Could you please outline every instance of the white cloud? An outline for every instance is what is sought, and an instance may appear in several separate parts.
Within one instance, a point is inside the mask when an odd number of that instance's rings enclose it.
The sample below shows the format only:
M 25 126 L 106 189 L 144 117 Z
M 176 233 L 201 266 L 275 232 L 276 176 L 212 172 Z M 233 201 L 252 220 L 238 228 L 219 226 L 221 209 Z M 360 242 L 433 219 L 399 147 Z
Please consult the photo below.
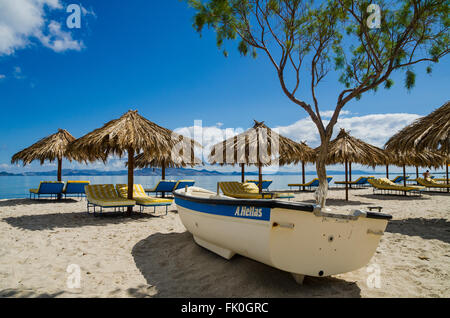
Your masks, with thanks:
M 24 48 L 37 41 L 49 48 L 58 52 L 69 50 L 79 50 L 84 46 L 81 41 L 74 40 L 69 32 L 61 30 L 61 25 L 54 21 L 47 22 L 46 18 L 46 14 L 57 9 L 62 9 L 63 7 L 59 0 L 0 0 L 0 56 L 13 54 L 16 50 Z
M 334 112 L 334 110 L 327 110 L 325 111 L 321 111 L 320 113 L 321 117 L 326 118 L 331 118 L 333 116 Z M 343 116 L 353 114 L 350 111 L 346 110 L 341 110 L 339 115 L 340 117 Z
M 6 78 L 6 76 L 2 74 L 0 74 L 0 80 Z

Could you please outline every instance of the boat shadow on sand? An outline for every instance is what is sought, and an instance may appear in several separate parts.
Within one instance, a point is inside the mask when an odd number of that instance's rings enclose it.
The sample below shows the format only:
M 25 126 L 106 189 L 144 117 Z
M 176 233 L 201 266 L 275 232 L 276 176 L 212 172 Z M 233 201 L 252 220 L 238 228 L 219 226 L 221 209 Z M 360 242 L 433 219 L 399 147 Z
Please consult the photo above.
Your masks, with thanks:
M 360 297 L 360 289 L 356 283 L 347 281 L 332 277 L 317 278 L 313 277 L 306 277 L 302 286 L 296 284 L 291 274 L 238 255 L 228 261 L 197 245 L 188 231 L 183 233 L 156 233 L 137 243 L 133 248 L 132 252 L 136 265 L 150 286 L 154 286 L 158 292 L 154 297 L 312 297 Z

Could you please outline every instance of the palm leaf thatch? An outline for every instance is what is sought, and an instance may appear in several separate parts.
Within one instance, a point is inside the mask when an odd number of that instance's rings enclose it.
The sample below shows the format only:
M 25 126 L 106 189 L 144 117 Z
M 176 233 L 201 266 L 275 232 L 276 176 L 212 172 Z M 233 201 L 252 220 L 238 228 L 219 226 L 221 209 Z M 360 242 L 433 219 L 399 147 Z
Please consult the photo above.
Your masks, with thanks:
M 399 151 L 391 150 L 390 148 L 386 148 L 390 155 L 390 163 L 399 166 L 409 166 L 435 168 L 441 168 L 446 164 L 447 158 L 446 156 L 439 153 L 428 150 L 403 152 Z
M 190 142 L 184 146 L 177 152 L 172 152 L 172 156 L 156 156 L 148 152 L 144 152 L 138 155 L 134 159 L 135 167 L 140 168 L 153 167 L 157 167 L 162 169 L 162 179 L 165 180 L 165 168 L 177 168 L 189 166 L 194 167 L 197 163 L 201 163 L 200 159 L 194 156 L 194 143 Z M 189 147 L 189 151 L 185 151 L 186 147 Z
M 264 122 L 259 122 L 255 120 L 253 127 L 242 133 L 221 142 L 213 146 L 208 159 L 211 164 L 218 164 L 222 165 L 227 164 L 233 165 L 240 164 L 242 168 L 242 181 L 244 181 L 244 165 L 254 165 L 258 166 L 259 172 L 259 186 L 261 192 L 262 178 L 261 167 L 275 164 L 279 164 L 280 160 L 288 161 L 288 158 L 295 158 L 300 161 L 309 161 L 313 160 L 314 152 L 307 146 L 296 142 L 277 133 L 265 125 Z
M 388 154 L 383 150 L 375 146 L 369 144 L 359 139 L 352 136 L 343 129 L 342 128 L 335 139 L 331 141 L 328 147 L 328 155 L 326 161 L 327 164 L 345 164 L 345 180 L 346 200 L 348 201 L 348 182 L 351 181 L 351 163 L 358 163 L 363 165 L 375 167 L 377 165 L 386 164 L 390 159 Z M 350 170 L 350 180 L 347 178 L 348 170 Z M 316 152 L 320 149 L 316 148 Z
M 69 151 L 72 157 L 79 161 L 94 161 L 101 160 L 106 161 L 109 155 L 114 155 L 122 157 L 125 152 L 128 154 L 128 198 L 133 199 L 134 159 L 134 155 L 141 152 L 154 154 L 152 155 L 156 157 L 166 157 L 170 156 L 173 149 L 178 149 L 178 142 L 191 142 L 191 140 L 158 125 L 150 121 L 138 114 L 137 110 L 134 111 L 130 110 L 119 118 L 106 123 L 103 127 L 94 130 L 70 144 Z M 193 143 L 199 146 L 199 143 Z
M 352 136 L 343 129 L 342 128 L 336 138 L 329 143 L 328 151 L 327 164 L 344 164 L 345 162 L 354 163 L 358 163 L 363 165 L 375 167 L 377 165 L 385 164 L 389 159 L 388 154 L 381 149 Z
M 428 115 L 418 119 L 406 127 L 390 138 L 386 144 L 386 148 L 394 149 L 403 152 L 416 151 L 420 151 L 425 149 L 450 155 L 450 103 L 448 100 L 445 104 Z
M 42 139 L 31 146 L 13 155 L 11 162 L 13 165 L 22 161 L 24 166 L 31 163 L 32 161 L 39 160 L 41 165 L 46 161 L 52 162 L 56 160 L 58 163 L 58 181 L 61 181 L 61 169 L 62 159 L 65 158 L 71 160 L 72 158 L 67 151 L 69 144 L 76 139 L 67 131 L 63 129 L 59 129 L 58 132 Z

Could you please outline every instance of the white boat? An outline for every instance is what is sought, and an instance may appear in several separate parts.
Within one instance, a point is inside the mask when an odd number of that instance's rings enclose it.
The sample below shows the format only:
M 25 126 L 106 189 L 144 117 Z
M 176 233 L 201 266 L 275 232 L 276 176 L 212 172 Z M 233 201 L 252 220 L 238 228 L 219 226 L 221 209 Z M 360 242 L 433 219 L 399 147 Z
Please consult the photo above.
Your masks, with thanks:
M 349 272 L 365 266 L 374 254 L 391 216 L 386 214 L 357 210 L 344 214 L 324 212 L 317 205 L 275 200 L 258 200 L 236 199 L 222 195 L 197 187 L 184 188 L 173 192 L 181 221 L 189 232 L 193 234 L 194 239 L 197 244 L 227 259 L 231 259 L 236 253 L 292 274 L 298 283 L 302 283 L 304 275 L 320 277 Z

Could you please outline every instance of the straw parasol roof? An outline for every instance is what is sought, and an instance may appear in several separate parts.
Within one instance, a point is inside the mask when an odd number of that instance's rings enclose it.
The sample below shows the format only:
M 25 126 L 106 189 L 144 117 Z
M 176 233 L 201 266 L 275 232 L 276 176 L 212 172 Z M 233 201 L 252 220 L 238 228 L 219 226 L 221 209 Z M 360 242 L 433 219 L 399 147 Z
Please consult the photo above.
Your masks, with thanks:
M 411 124 L 400 131 L 389 139 L 386 145 L 387 148 L 396 149 L 400 151 L 420 151 L 426 149 L 433 151 L 438 151 L 448 155 L 450 155 L 450 103 L 448 100 L 444 105 L 434 111 L 427 116 L 419 118 Z
M 328 149 L 327 164 L 345 164 L 345 181 L 348 181 L 347 175 L 348 165 L 350 165 L 350 182 L 351 180 L 351 164 L 354 163 L 375 167 L 377 165 L 385 164 L 390 160 L 388 154 L 383 150 L 375 146 L 369 144 L 351 135 L 342 128 L 336 138 L 330 142 Z M 345 186 L 346 190 L 346 199 L 348 202 L 348 186 L 347 182 Z M 318 151 L 319 147 L 315 149 Z
M 70 155 L 67 152 L 68 145 L 76 139 L 67 131 L 63 129 L 58 129 L 58 132 L 42 139 L 31 146 L 13 155 L 11 163 L 15 164 L 22 161 L 24 166 L 31 163 L 32 161 L 39 160 L 41 165 L 46 161 L 52 162 L 56 160 L 58 161 L 58 181 L 61 181 L 61 166 L 63 158 L 72 159 Z
M 241 164 L 242 170 L 242 179 L 244 179 L 244 165 L 255 165 L 259 167 L 260 191 L 262 178 L 261 167 L 279 163 L 279 160 L 290 158 L 296 158 L 296 160 L 310 161 L 315 154 L 309 147 L 298 143 L 277 133 L 268 127 L 262 122 L 254 121 L 254 126 L 246 131 L 238 135 L 223 141 L 213 146 L 209 156 L 209 160 L 212 165 L 217 163 L 221 165 L 228 164 L 232 165 Z
M 137 110 L 130 110 L 119 118 L 106 123 L 103 127 L 97 129 L 89 133 L 70 144 L 69 149 L 71 155 L 78 161 L 96 161 L 100 159 L 106 161 L 109 155 L 115 155 L 122 157 L 125 152 L 128 154 L 128 198 L 132 199 L 133 195 L 134 163 L 134 155 L 141 152 L 152 153 L 155 157 L 169 157 L 180 141 L 191 142 L 191 140 L 175 133 L 154 123 L 139 115 Z
M 376 165 L 385 164 L 389 159 L 388 155 L 382 149 L 367 143 L 350 135 L 342 128 L 336 138 L 329 143 L 328 151 L 327 164 L 335 164 L 348 162 L 351 163 L 358 163 L 364 165 L 375 167 Z

